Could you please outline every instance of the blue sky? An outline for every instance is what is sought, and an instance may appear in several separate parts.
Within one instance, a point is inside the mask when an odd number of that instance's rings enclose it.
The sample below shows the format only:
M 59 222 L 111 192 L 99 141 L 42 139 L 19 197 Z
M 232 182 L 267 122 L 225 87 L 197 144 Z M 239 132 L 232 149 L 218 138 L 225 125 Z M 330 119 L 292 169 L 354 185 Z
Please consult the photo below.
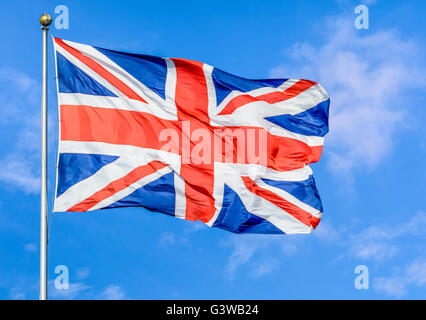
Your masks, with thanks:
M 288 236 L 238 235 L 138 209 L 115 209 L 86 214 L 56 214 L 53 219 L 49 247 L 49 297 L 55 299 L 357 299 L 426 299 L 426 160 L 425 98 L 426 78 L 424 1 L 326 1 L 159 1 L 1 1 L 0 11 L 8 15 L 8 22 L 0 31 L 3 50 L 0 54 L 1 149 L 0 160 L 0 299 L 37 299 L 39 270 L 39 170 L 41 55 L 41 34 L 38 21 L 40 14 L 47 10 L 55 19 L 54 8 L 62 3 L 69 7 L 70 26 L 68 30 L 51 30 L 56 37 L 112 49 L 199 60 L 244 77 L 288 77 L 312 79 L 321 83 L 329 93 L 331 100 L 330 133 L 326 138 L 323 158 L 313 168 L 324 206 L 323 221 L 313 234 Z M 53 81 L 50 81 L 49 190 L 52 201 L 56 130 Z M 369 7 L 369 30 L 358 30 L 354 27 L 355 7 L 363 2 Z M 70 277 L 70 290 L 56 290 L 53 285 L 57 265 L 67 265 Z M 356 290 L 354 268 L 363 264 L 369 268 L 369 290 Z

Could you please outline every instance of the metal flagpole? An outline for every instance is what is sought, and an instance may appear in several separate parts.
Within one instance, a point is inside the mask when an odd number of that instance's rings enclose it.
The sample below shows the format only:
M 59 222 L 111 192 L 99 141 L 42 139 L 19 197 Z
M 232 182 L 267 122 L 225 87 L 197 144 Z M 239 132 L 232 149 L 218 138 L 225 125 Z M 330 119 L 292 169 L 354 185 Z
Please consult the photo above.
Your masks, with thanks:
M 40 17 L 41 29 L 43 32 L 43 56 L 42 87 L 41 121 L 42 129 L 42 141 L 41 164 L 41 204 L 40 237 L 40 300 L 47 300 L 47 223 L 47 38 L 49 27 L 52 21 L 51 16 L 45 13 Z

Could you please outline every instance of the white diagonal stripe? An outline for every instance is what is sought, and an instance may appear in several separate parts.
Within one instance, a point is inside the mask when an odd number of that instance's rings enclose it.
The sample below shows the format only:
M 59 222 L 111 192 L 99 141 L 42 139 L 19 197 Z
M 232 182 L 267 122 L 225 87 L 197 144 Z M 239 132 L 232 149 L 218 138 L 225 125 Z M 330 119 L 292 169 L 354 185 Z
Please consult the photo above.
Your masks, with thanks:
M 218 113 L 233 99 L 239 96 L 244 95 L 249 95 L 253 97 L 258 97 L 258 96 L 270 93 L 277 92 L 281 92 L 287 89 L 293 85 L 298 81 L 300 80 L 296 79 L 287 79 L 289 80 L 283 82 L 280 86 L 276 88 L 274 87 L 264 87 L 245 92 L 236 90 L 231 91 L 226 97 L 220 104 L 217 109 L 218 109 Z
M 287 234 L 300 233 L 310 233 L 313 228 L 306 225 L 282 209 L 272 203 L 248 190 L 241 178 L 236 175 L 231 176 L 226 176 L 225 182 L 233 191 L 237 193 L 241 200 L 247 211 L 255 215 L 268 221 Z
M 150 104 L 156 104 L 160 105 L 168 112 L 172 114 L 176 114 L 176 108 L 174 104 L 169 103 L 163 99 L 157 94 L 151 90 L 146 86 L 110 59 L 105 55 L 91 46 L 72 42 L 63 40 L 68 44 L 73 47 L 100 64 L 107 70 L 112 74 L 123 82 L 137 94 L 147 101 Z M 166 60 L 167 67 L 168 65 Z
M 321 218 L 321 212 L 318 210 L 301 201 L 289 193 L 279 188 L 277 188 L 266 183 L 262 180 L 261 179 L 253 180 L 260 188 L 266 189 L 274 193 L 296 206 L 300 208 L 314 216 L 318 218 Z
M 121 157 L 116 160 L 104 166 L 95 173 L 87 178 L 73 185 L 62 194 L 55 199 L 54 212 L 61 212 L 66 211 L 75 205 L 81 202 L 92 195 L 96 192 L 102 189 L 112 182 L 125 176 L 137 167 L 146 164 L 147 162 L 138 161 L 134 158 Z
M 166 163 L 172 167 L 175 172 L 180 172 L 181 158 L 179 155 L 155 149 L 141 148 L 136 146 L 112 144 L 101 142 L 92 142 L 70 141 L 61 141 L 60 146 L 60 153 L 71 153 L 94 154 L 117 156 L 123 156 L 134 159 L 134 161 L 139 161 L 145 163 L 156 160 Z
M 172 171 L 170 167 L 165 167 L 153 173 L 142 178 L 134 183 L 130 185 L 126 188 L 118 192 L 103 200 L 88 210 L 91 211 L 101 209 L 107 207 L 112 204 L 124 198 L 132 193 L 136 190 L 160 178 L 164 175 L 169 173 Z
M 77 67 L 83 71 L 88 75 L 107 89 L 119 97 L 126 97 L 119 90 L 98 74 L 79 60 L 55 42 L 55 49 L 68 60 Z
M 216 211 L 214 217 L 206 224 L 212 226 L 216 220 L 222 207 L 224 184 L 228 185 L 233 191 L 237 193 L 246 209 L 251 213 L 264 219 L 270 222 L 285 233 L 310 233 L 313 229 L 307 226 L 291 215 L 272 203 L 248 190 L 241 177 L 247 175 L 253 179 L 259 177 L 274 179 L 285 181 L 300 181 L 308 179 L 313 171 L 307 166 L 303 168 L 286 172 L 275 172 L 269 169 L 264 171 L 261 166 L 253 165 L 239 165 L 233 164 L 215 163 L 215 179 L 220 178 L 215 186 L 217 189 L 216 194 L 220 196 L 220 202 L 216 204 Z M 286 195 L 287 199 L 291 198 Z
M 183 178 L 176 172 L 174 174 L 175 200 L 175 217 L 183 219 L 185 219 L 186 213 L 186 203 L 185 186 L 185 182 Z
M 147 104 L 137 100 L 126 98 L 128 97 L 115 97 L 91 95 L 78 93 L 59 93 L 60 105 L 84 105 L 101 108 L 115 109 L 150 113 L 159 118 L 170 120 L 177 120 L 176 114 L 170 113 L 159 105 L 157 104 Z

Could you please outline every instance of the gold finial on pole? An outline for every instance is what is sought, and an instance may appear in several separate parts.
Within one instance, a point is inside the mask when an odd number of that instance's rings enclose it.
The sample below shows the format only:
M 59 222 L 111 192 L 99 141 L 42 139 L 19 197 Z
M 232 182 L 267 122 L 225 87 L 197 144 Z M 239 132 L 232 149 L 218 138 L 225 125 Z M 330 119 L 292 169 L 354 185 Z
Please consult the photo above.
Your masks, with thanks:
M 51 24 L 52 20 L 51 16 L 49 14 L 45 13 L 40 17 L 40 24 L 43 26 L 40 28 L 44 29 L 48 29 L 50 24 Z

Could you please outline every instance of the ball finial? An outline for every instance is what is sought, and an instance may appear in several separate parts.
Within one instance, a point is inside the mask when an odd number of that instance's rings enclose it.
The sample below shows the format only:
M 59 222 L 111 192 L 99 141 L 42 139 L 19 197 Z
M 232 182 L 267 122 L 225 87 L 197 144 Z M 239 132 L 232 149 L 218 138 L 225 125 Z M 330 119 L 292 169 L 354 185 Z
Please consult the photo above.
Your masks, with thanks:
M 43 27 L 47 27 L 51 24 L 52 20 L 51 16 L 49 14 L 45 13 L 40 17 L 40 22 Z

